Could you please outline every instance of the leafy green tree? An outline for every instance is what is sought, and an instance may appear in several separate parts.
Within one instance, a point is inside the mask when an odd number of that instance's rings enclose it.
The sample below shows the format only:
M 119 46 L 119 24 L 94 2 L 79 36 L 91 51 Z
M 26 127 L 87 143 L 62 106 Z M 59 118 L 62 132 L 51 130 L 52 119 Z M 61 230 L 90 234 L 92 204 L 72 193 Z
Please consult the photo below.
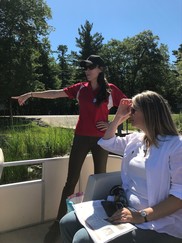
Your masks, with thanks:
M 108 81 L 115 83 L 119 87 L 130 97 L 131 97 L 137 93 L 147 89 L 157 91 L 166 90 L 164 89 L 168 76 L 168 72 L 169 67 L 168 63 L 169 57 L 166 46 L 162 44 L 159 46 L 158 42 L 159 38 L 158 36 L 154 36 L 151 31 L 144 31 L 133 37 L 124 39 L 123 41 L 115 40 L 113 39 L 103 46 L 102 51 L 105 60 L 107 60 L 108 70 Z
M 46 21 L 49 18 L 51 18 L 51 13 L 50 9 L 43 0 L 1 0 L 0 5 L 0 29 L 1 33 L 0 40 L 0 76 L 1 82 L 0 86 L 2 93 L 0 100 L 0 103 L 8 103 L 12 95 L 16 95 L 37 88 L 44 88 L 44 84 L 41 83 L 41 78 L 42 74 L 39 72 L 43 65 L 40 61 L 42 53 L 41 50 L 41 46 L 43 42 L 43 37 L 46 37 L 51 30 Z M 47 50 L 47 55 L 49 54 L 49 50 Z
M 78 30 L 79 37 L 76 37 L 76 45 L 79 49 L 78 53 L 76 52 L 72 52 L 71 55 L 73 62 L 73 66 L 74 64 L 76 68 L 77 67 L 79 66 L 79 61 L 88 58 L 90 55 L 95 54 L 99 54 L 103 45 L 103 43 L 102 43 L 104 39 L 102 35 L 101 34 L 97 32 L 92 34 L 93 24 L 86 20 L 84 25 L 81 25 L 81 26 Z M 74 73 L 74 75 L 73 79 L 79 81 L 85 80 L 85 77 L 84 72 L 77 68 Z
M 60 74 L 59 66 L 56 62 L 54 58 L 50 56 L 50 44 L 48 39 L 43 37 L 41 45 L 39 47 L 39 53 L 40 53 L 38 61 L 39 65 L 35 71 L 36 74 L 40 76 L 36 79 L 43 85 L 43 89 L 55 89 L 60 88 L 61 82 L 59 78 L 59 72 Z M 35 86 L 34 89 L 35 90 L 42 90 L 42 87 Z
M 78 58 L 82 59 L 86 59 L 89 55 L 94 54 L 98 54 L 101 49 L 103 45 L 102 43 L 104 39 L 101 34 L 97 32 L 93 34 L 91 34 L 93 26 L 93 22 L 92 25 L 87 19 L 84 26 L 82 24 L 80 28 L 78 28 L 79 38 L 76 38 L 76 45 L 79 49 L 80 47 Z
M 69 55 L 67 53 L 68 49 L 66 45 L 59 45 L 58 48 L 58 59 L 60 70 L 59 77 L 61 81 L 61 87 L 63 88 L 71 84 L 72 72 L 72 64 L 70 64 L 69 59 Z
M 74 64 L 74 60 L 72 59 L 72 55 L 68 54 L 67 53 L 68 49 L 66 45 L 59 45 L 57 49 L 58 57 L 58 63 L 60 72 L 59 73 L 59 78 L 61 81 L 61 88 L 67 87 L 68 86 L 76 82 L 76 80 L 74 80 L 74 74 L 76 71 L 76 67 Z M 59 114 L 78 114 L 78 112 L 77 101 L 66 98 L 67 99 L 59 99 L 59 101 L 57 103 L 59 107 Z
M 178 49 L 179 50 L 174 50 L 173 53 L 174 54 L 176 58 L 175 65 L 176 68 L 175 71 L 177 83 L 177 86 L 175 87 L 176 91 L 176 96 L 178 100 L 178 104 L 179 104 L 181 108 L 182 104 L 182 45 L 181 43 Z

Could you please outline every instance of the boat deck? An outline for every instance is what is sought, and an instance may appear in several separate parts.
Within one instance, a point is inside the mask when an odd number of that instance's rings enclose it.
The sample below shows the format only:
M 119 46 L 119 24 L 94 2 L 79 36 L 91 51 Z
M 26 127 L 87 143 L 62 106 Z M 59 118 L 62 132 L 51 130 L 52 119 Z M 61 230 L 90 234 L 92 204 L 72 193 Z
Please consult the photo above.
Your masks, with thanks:
M 49 222 L 28 227 L 16 230 L 14 230 L 10 232 L 1 233 L 0 236 L 0 242 L 3 243 L 53 243 L 53 242 L 50 240 L 46 240 L 45 237 L 52 223 L 52 221 L 49 221 Z M 60 243 L 61 243 L 61 239 L 57 239 L 54 243 Z

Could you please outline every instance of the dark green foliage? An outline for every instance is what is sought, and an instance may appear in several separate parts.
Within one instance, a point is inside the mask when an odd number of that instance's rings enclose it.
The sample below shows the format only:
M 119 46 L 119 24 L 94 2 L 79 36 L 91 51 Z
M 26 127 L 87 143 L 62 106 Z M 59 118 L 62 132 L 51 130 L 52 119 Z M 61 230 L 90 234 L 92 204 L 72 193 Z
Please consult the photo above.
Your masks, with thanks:
M 159 42 L 160 40 L 159 36 L 154 36 L 150 30 L 143 31 L 135 36 L 121 40 L 112 39 L 105 44 L 103 44 L 104 37 L 98 32 L 93 32 L 93 24 L 86 20 L 85 23 L 78 28 L 78 37 L 75 38 L 75 45 L 79 48 L 78 52 L 69 51 L 66 45 L 60 44 L 56 50 L 52 50 L 49 42 L 48 35 L 54 29 L 47 24 L 47 20 L 51 18 L 51 10 L 43 0 L 0 0 L 0 29 L 1 33 L 0 38 L 0 88 L 1 92 L 0 101 L 0 109 L 6 114 L 78 114 L 78 108 L 75 101 L 71 101 L 67 99 L 52 101 L 41 101 L 37 99 L 27 102 L 26 107 L 19 107 L 16 101 L 12 101 L 10 97 L 31 91 L 36 91 L 63 88 L 71 84 L 85 80 L 85 74 L 79 67 L 79 61 L 86 58 L 91 54 L 100 54 L 106 62 L 107 66 L 106 70 L 108 81 L 114 83 L 130 97 L 141 91 L 148 89 L 156 91 L 163 95 L 169 102 L 174 112 L 179 112 L 178 108 L 182 101 L 182 83 L 181 74 L 182 70 L 181 61 L 181 46 L 173 52 L 176 58 L 176 62 L 172 65 L 169 61 L 169 55 L 167 45 Z M 57 51 L 58 58 L 56 61 L 52 54 Z
M 1 33 L 0 38 L 0 81 L 1 79 L 0 88 L 3 92 L 1 92 L 0 103 L 3 103 L 8 110 L 9 108 L 10 97 L 32 90 L 41 90 L 47 88 L 58 88 L 59 84 L 58 80 L 53 72 L 56 68 L 55 61 L 51 60 L 49 56 L 50 54 L 50 45 L 48 40 L 46 37 L 52 28 L 47 23 L 47 19 L 51 18 L 51 10 L 45 3 L 43 0 L 1 0 L 0 5 L 0 29 Z M 51 81 L 51 86 L 47 83 Z

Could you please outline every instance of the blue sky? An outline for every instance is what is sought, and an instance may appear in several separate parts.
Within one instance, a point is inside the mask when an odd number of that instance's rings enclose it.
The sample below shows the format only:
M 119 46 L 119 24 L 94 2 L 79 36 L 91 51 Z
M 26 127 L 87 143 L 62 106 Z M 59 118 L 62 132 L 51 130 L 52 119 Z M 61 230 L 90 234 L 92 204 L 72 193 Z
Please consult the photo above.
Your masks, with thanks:
M 52 12 L 52 19 L 47 22 L 54 27 L 55 31 L 51 33 L 49 38 L 52 46 L 52 50 L 56 50 L 59 44 L 68 45 L 68 52 L 78 50 L 75 45 L 75 38 L 80 36 L 78 34 L 78 29 L 82 25 L 84 25 L 86 20 L 93 24 L 92 35 L 96 32 L 101 33 L 104 38 L 103 43 L 106 43 L 113 38 L 121 41 L 125 38 L 134 36 L 145 30 L 151 30 L 154 35 L 158 35 L 160 39 L 159 42 L 167 45 L 168 47 L 171 61 L 176 60 L 172 55 L 172 50 L 177 50 L 182 42 L 182 0 L 93 0 L 89 1 L 79 0 L 45 0 Z

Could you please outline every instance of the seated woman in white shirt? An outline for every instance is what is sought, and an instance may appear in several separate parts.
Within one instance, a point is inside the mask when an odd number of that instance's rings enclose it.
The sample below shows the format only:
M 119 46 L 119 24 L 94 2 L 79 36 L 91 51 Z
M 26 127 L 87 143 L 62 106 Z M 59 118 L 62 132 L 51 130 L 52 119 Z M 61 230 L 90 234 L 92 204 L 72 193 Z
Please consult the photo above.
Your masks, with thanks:
M 123 99 L 113 120 L 110 124 L 103 138 L 99 140 L 98 144 L 103 148 L 117 154 L 123 155 L 121 172 L 122 184 L 127 196 L 129 208 L 123 208 L 119 209 L 109 218 L 110 222 L 117 223 L 124 223 L 128 222 L 135 225 L 136 229 L 113 240 L 114 243 L 150 243 L 182 243 L 182 232 L 181 228 L 182 222 L 182 136 L 179 135 L 172 119 L 171 113 L 166 101 L 163 97 L 155 92 L 149 91 L 145 91 L 135 96 L 131 99 Z M 73 242 L 93 242 L 85 228 L 80 224 L 74 212 L 70 212 L 60 222 L 61 237 L 64 243 Z M 140 132 L 135 132 L 125 137 L 115 137 L 116 128 L 129 117 L 133 126 L 142 131 Z

